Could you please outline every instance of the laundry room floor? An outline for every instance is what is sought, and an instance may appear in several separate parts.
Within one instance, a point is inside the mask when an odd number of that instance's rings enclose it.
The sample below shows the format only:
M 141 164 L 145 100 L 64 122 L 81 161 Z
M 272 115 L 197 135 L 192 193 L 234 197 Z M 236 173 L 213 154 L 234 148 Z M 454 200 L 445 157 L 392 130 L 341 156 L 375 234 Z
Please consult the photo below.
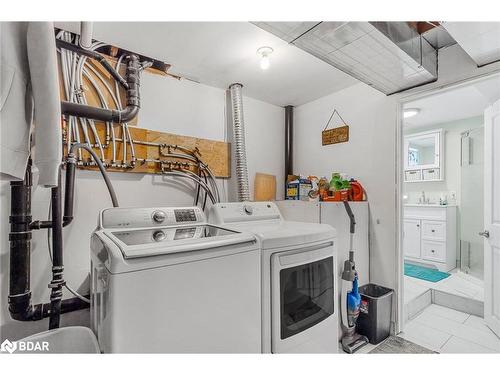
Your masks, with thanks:
M 482 318 L 455 310 L 434 304 L 431 304 L 413 319 L 406 323 L 402 332 L 399 336 L 424 347 L 440 353 L 500 353 L 500 340 L 488 327 Z

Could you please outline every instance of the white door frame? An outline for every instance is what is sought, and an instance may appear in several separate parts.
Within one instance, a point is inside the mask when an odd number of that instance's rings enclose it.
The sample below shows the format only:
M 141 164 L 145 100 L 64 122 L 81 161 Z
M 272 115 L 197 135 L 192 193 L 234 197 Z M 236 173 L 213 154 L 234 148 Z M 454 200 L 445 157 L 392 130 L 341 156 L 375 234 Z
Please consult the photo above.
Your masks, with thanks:
M 403 242 L 402 230 L 403 228 L 403 202 L 402 202 L 404 178 L 404 171 L 402 159 L 404 151 L 403 122 L 403 109 L 405 104 L 416 100 L 453 90 L 485 80 L 490 79 L 496 76 L 500 77 L 500 72 L 496 71 L 479 76 L 477 76 L 457 82 L 447 84 L 440 86 L 422 90 L 416 93 L 411 93 L 398 99 L 397 127 L 396 132 L 396 158 L 395 162 L 396 168 L 396 245 L 396 285 L 396 294 L 397 298 L 395 326 L 395 333 L 402 332 L 404 325 L 404 265 Z

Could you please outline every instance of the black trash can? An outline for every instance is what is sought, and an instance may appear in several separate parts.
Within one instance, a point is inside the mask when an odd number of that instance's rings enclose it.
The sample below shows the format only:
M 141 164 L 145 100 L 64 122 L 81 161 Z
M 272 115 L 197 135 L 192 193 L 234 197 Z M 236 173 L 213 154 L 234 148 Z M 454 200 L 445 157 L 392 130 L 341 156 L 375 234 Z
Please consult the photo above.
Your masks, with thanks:
M 357 323 L 356 331 L 360 334 L 366 336 L 371 344 L 378 344 L 390 335 L 390 330 L 392 307 L 392 302 L 393 290 L 385 287 L 370 283 L 360 287 L 359 292 L 361 296 L 360 314 Z

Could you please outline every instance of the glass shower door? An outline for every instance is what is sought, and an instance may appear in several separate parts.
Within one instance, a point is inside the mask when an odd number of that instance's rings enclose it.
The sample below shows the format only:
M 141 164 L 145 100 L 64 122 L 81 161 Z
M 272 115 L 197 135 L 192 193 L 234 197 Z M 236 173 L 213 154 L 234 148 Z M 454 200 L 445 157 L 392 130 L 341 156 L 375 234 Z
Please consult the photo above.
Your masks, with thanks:
M 483 178 L 484 146 L 484 129 L 481 127 L 463 132 L 461 136 L 461 167 L 460 172 L 461 180 L 460 203 L 460 267 L 462 271 L 483 281 L 484 268 L 483 238 L 477 234 L 483 230 L 483 186 L 484 182 Z

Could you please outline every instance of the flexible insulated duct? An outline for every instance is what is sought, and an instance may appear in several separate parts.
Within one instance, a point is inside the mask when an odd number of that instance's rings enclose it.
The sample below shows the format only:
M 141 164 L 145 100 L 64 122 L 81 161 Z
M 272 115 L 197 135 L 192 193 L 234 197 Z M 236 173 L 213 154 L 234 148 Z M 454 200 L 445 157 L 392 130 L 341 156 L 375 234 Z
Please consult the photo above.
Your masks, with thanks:
M 229 86 L 231 97 L 232 107 L 233 129 L 234 147 L 235 151 L 236 173 L 238 192 L 238 200 L 242 202 L 250 200 L 250 193 L 248 177 L 248 171 L 246 155 L 245 138 L 245 132 L 242 95 L 242 85 L 238 83 L 234 83 Z

